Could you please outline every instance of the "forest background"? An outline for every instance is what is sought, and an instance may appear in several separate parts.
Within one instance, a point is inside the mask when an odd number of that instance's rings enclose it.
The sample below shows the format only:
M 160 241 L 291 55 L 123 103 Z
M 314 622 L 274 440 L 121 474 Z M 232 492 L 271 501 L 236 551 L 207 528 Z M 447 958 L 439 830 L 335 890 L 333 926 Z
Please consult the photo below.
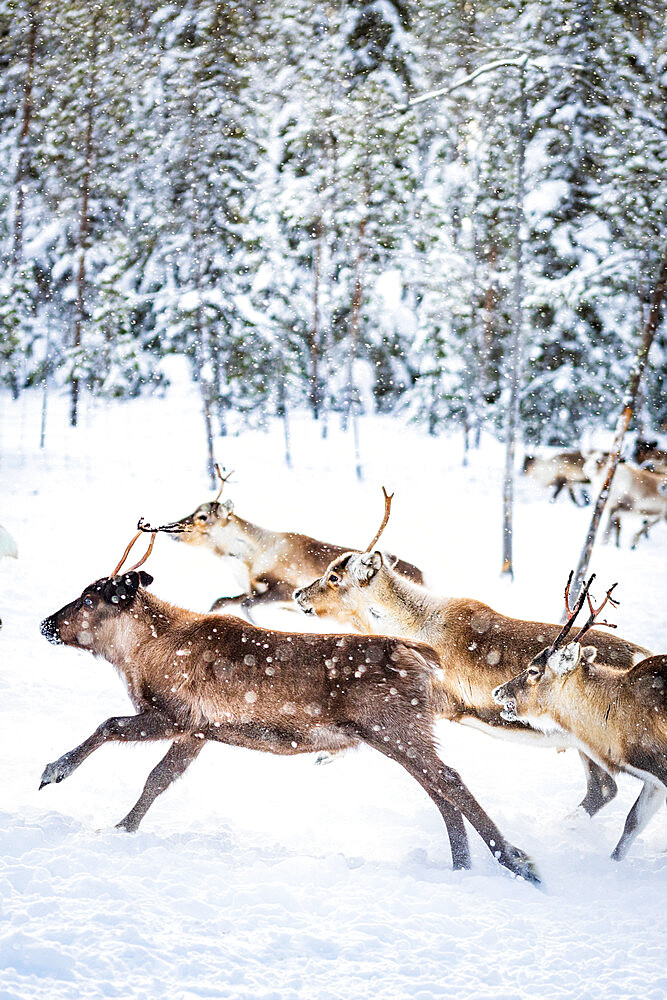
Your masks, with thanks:
M 663 1 L 539 0 L 369 0 L 242 2 L 131 0 L 0 0 L 0 379 L 16 394 L 39 384 L 67 390 L 74 425 L 84 396 L 125 397 L 162 389 L 168 379 L 167 354 L 186 354 L 202 399 L 208 437 L 308 406 L 325 434 L 330 414 L 403 411 L 433 432 L 458 425 L 473 445 L 483 427 L 499 433 L 508 410 L 511 365 L 519 364 L 520 430 L 526 442 L 567 445 L 591 428 L 613 426 L 644 321 L 667 221 L 667 18 Z M 644 432 L 667 425 L 667 329 L 662 326 L 651 350 L 637 421 Z

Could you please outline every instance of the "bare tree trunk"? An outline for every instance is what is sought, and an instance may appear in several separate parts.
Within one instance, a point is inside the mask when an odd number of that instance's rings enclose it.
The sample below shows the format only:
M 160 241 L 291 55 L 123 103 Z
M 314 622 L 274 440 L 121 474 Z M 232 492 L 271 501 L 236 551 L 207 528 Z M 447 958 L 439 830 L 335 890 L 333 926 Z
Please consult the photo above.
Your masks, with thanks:
M 365 214 L 360 221 L 358 235 L 358 250 L 355 265 L 355 274 L 353 298 L 351 306 L 348 341 L 348 364 L 346 394 L 346 406 L 344 428 L 346 430 L 351 416 L 356 395 L 356 388 L 354 384 L 354 364 L 357 354 L 360 312 L 363 293 L 362 268 L 364 256 L 364 247 L 363 243 L 367 222 Z
M 33 109 L 33 90 L 38 24 L 36 0 L 29 0 L 28 5 L 29 24 L 27 46 L 27 62 L 24 83 L 24 95 L 21 127 L 19 135 L 17 165 L 14 185 L 15 193 L 15 203 L 12 254 L 12 264 L 16 268 L 22 258 L 23 248 L 23 231 L 25 194 L 24 183 L 29 172 L 30 160 L 29 142 L 28 141 Z
M 291 469 L 292 465 L 291 455 L 289 423 L 284 382 L 284 375 L 279 382 L 278 393 L 277 414 L 282 421 L 283 427 L 284 438 L 285 460 L 287 468 Z
M 216 482 L 213 424 L 212 419 L 212 389 L 209 371 L 211 367 L 211 359 L 206 357 L 205 348 L 205 334 L 202 316 L 202 308 L 200 304 L 197 308 L 195 324 L 195 369 L 202 400 L 202 408 L 205 427 L 207 454 L 207 471 L 210 487 L 214 489 Z
M 509 375 L 510 389 L 506 420 L 504 481 L 503 486 L 503 555 L 502 574 L 513 578 L 512 545 L 513 537 L 514 471 L 516 438 L 519 419 L 519 398 L 522 364 L 523 286 L 523 231 L 524 172 L 527 108 L 525 80 L 525 63 L 519 66 L 519 98 L 517 152 L 516 204 L 514 224 L 514 244 L 515 266 L 513 297 L 513 326 L 511 339 Z
M 310 342 L 310 360 L 311 364 L 310 379 L 310 402 L 314 419 L 318 421 L 320 405 L 320 384 L 319 363 L 320 341 L 320 285 L 323 231 L 321 216 L 317 222 L 313 262 L 313 315 Z
M 84 165 L 81 189 L 81 209 L 77 244 L 79 257 L 76 285 L 75 318 L 73 336 L 73 346 L 76 353 L 81 344 L 82 327 L 85 314 L 86 269 L 85 256 L 89 231 L 89 205 L 93 148 L 93 123 L 94 89 L 96 81 L 95 65 L 97 40 L 96 35 L 96 24 L 94 24 L 92 33 L 93 37 L 93 48 L 89 70 L 89 81 L 86 112 L 86 121 L 84 141 Z M 75 368 L 71 384 L 71 398 L 70 425 L 76 427 L 78 420 L 80 380 Z
M 615 472 L 619 461 L 623 440 L 635 408 L 639 386 L 653 340 L 660 321 L 661 307 L 667 284 L 667 249 L 665 247 L 657 280 L 653 290 L 649 314 L 642 334 L 639 349 L 630 376 L 622 410 L 617 422 L 614 440 L 606 468 L 603 482 L 594 509 L 587 536 L 582 550 L 571 590 L 574 600 L 578 596 L 587 572 L 596 536 Z
M 347 385 L 347 393 L 344 429 L 352 422 L 355 452 L 356 475 L 359 480 L 363 479 L 360 457 L 358 417 L 358 395 L 354 377 L 354 365 L 357 355 L 360 315 L 363 292 L 362 270 L 365 250 L 364 242 L 367 220 L 365 214 L 359 222 L 358 243 L 358 249 L 355 267 L 355 281 L 353 298 L 350 316 Z

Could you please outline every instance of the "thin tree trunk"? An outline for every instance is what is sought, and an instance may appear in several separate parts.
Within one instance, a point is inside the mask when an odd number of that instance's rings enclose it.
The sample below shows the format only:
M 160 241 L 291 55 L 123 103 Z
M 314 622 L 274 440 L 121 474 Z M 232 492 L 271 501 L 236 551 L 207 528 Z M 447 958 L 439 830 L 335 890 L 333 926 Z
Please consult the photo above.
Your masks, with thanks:
M 360 315 L 363 292 L 363 284 L 362 271 L 364 256 L 364 242 L 367 220 L 365 214 L 359 222 L 358 243 L 358 250 L 355 268 L 355 284 L 350 319 L 347 388 L 347 407 L 345 425 L 346 430 L 350 419 L 352 424 L 354 442 L 356 475 L 359 480 L 363 479 L 360 455 L 358 416 L 358 396 L 354 378 L 354 365 L 357 355 Z
M 320 287 L 323 227 L 321 216 L 317 222 L 313 264 L 313 316 L 310 341 L 310 360 L 311 364 L 310 379 L 310 401 L 314 419 L 318 421 L 320 405 L 320 385 L 319 362 L 320 340 Z
M 367 219 L 365 215 L 360 221 L 358 235 L 358 250 L 355 265 L 355 282 L 350 314 L 348 350 L 348 359 L 346 408 L 344 426 L 346 431 L 352 412 L 353 405 L 356 394 L 356 389 L 354 383 L 354 363 L 356 359 L 358 342 L 360 311 L 363 293 L 362 268 L 364 256 L 364 238 L 366 229 Z
M 653 290 L 649 314 L 642 335 L 639 348 L 630 376 L 622 410 L 617 422 L 614 440 L 606 468 L 603 482 L 594 509 L 589 528 L 576 571 L 571 591 L 575 600 L 580 591 L 587 572 L 596 536 L 615 472 L 619 461 L 623 440 L 635 408 L 640 383 L 650 349 L 660 320 L 661 308 L 667 284 L 667 249 L 665 247 L 657 280 Z
M 76 354 L 81 344 L 82 327 L 85 313 L 86 267 L 85 256 L 89 231 L 89 206 L 93 144 L 93 99 L 95 83 L 95 61 L 96 49 L 93 50 L 89 75 L 84 143 L 84 167 L 81 192 L 81 207 L 78 240 L 79 261 L 76 284 L 75 318 L 73 336 L 73 346 L 75 354 L 75 366 L 77 365 Z M 71 400 L 70 423 L 74 428 L 77 424 L 78 418 L 80 380 L 75 368 L 71 386 Z M 93 35 L 95 36 L 96 26 L 93 27 Z M 94 36 L 93 45 L 98 44 Z
M 289 425 L 284 382 L 284 376 L 279 380 L 278 391 L 278 395 L 277 414 L 282 421 L 283 427 L 284 438 L 285 460 L 287 468 L 292 468 Z
M 519 112 L 517 150 L 516 204 L 514 224 L 514 244 L 515 266 L 513 297 L 513 325 L 510 349 L 510 389 L 506 422 L 504 479 L 503 484 L 503 555 L 502 574 L 513 578 L 512 546 L 513 538 L 514 472 L 516 439 L 519 420 L 519 398 L 522 364 L 523 286 L 523 229 L 524 171 L 527 109 L 525 78 L 525 63 L 519 67 Z
M 33 90 L 37 32 L 38 31 L 37 2 L 29 0 L 28 5 L 29 24 L 27 50 L 27 62 L 24 85 L 24 95 L 22 117 L 18 143 L 18 155 L 14 187 L 15 191 L 15 202 L 12 256 L 12 264 L 16 268 L 22 258 L 23 244 L 24 205 L 25 197 L 24 183 L 29 171 L 30 155 L 28 139 L 33 110 Z
M 195 324 L 195 366 L 197 379 L 202 400 L 202 409 L 205 427 L 207 455 L 207 472 L 209 479 L 209 485 L 213 489 L 216 483 L 213 424 L 212 419 L 212 389 L 211 382 L 206 369 L 211 367 L 211 359 L 205 357 L 204 325 L 202 317 L 202 308 L 200 304 L 197 308 Z M 199 281 L 197 287 L 199 291 Z

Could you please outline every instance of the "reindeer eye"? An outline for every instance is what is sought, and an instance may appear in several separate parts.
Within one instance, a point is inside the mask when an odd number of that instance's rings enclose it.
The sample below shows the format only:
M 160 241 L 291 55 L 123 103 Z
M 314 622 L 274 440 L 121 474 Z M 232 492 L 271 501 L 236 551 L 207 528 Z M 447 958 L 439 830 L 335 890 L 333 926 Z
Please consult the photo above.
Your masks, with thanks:
M 91 597 L 88 597 L 84 598 L 84 605 L 89 606 L 87 607 L 92 607 L 94 603 Z
M 337 586 L 340 580 L 339 576 L 335 574 L 331 574 L 328 579 L 329 586 L 330 585 L 334 587 Z
M 200 514 L 199 516 L 198 514 L 198 519 L 200 522 L 204 522 L 207 521 L 207 515 L 205 514 Z
M 532 667 L 528 668 L 527 673 L 528 677 L 530 677 L 534 678 L 539 676 L 540 672 L 539 668 L 535 667 Z

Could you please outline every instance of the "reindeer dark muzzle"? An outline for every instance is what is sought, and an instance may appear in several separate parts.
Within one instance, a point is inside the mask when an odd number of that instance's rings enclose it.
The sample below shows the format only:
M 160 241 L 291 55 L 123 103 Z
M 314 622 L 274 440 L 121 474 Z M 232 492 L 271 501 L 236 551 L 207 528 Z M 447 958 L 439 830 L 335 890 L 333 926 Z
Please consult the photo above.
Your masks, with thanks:
M 501 717 L 506 721 L 515 722 L 518 718 L 516 712 L 516 701 L 506 689 L 507 685 L 502 685 L 497 687 L 492 691 L 492 695 L 497 704 L 502 705 Z
M 51 644 L 62 644 L 62 640 L 60 636 L 59 628 L 54 616 L 52 616 L 43 620 L 40 625 L 40 632 Z
M 298 604 L 300 608 L 305 614 L 311 615 L 315 614 L 312 605 L 308 604 L 305 594 L 305 589 L 298 589 L 294 591 L 292 596 L 294 601 Z

